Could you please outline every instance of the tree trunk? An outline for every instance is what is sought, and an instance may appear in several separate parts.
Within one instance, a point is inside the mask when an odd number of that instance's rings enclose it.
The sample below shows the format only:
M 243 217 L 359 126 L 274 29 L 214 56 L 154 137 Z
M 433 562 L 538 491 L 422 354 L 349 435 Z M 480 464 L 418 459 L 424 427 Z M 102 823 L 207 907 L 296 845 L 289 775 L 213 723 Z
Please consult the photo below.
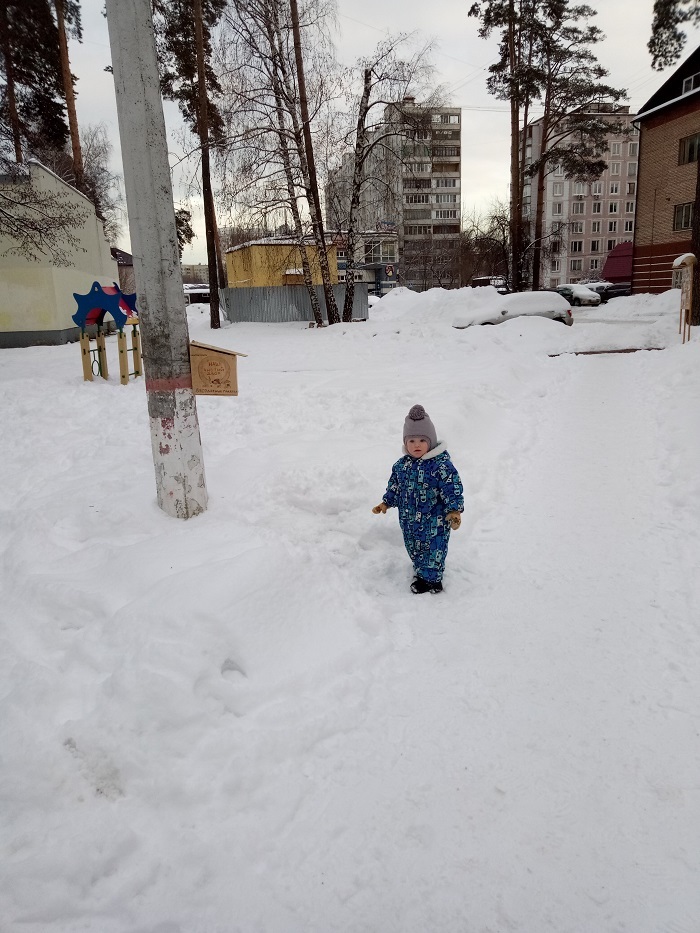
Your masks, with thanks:
M 515 88 L 511 88 L 510 103 L 511 137 L 511 164 L 510 168 L 511 184 L 510 205 L 511 261 L 511 287 L 514 292 L 520 291 L 521 285 L 522 241 L 522 204 L 520 184 L 520 120 L 519 103 Z M 515 35 L 515 14 L 513 0 L 511 0 L 508 28 L 508 39 L 511 75 L 514 75 L 516 62 Z
M 541 264 L 542 242 L 544 222 L 546 163 L 541 161 L 537 175 L 537 204 L 535 221 L 532 266 L 532 289 L 535 291 L 539 290 L 541 283 Z M 547 117 L 548 101 L 546 96 L 545 101 L 545 115 L 542 119 L 540 128 L 541 134 L 540 152 L 538 156 L 542 159 L 548 144 L 549 125 Z
M 696 185 L 692 227 L 692 250 L 697 260 L 693 267 L 693 282 L 691 320 L 692 326 L 700 326 L 700 157 L 696 163 Z
M 330 274 L 324 234 L 323 223 L 311 133 L 301 43 L 297 0 L 290 0 L 295 58 L 300 109 L 302 121 L 303 141 L 309 178 L 311 197 L 309 206 L 321 271 L 329 325 L 338 323 L 340 319 L 330 280 Z
M 82 191 L 84 184 L 84 170 L 77 117 L 75 102 L 75 96 L 69 58 L 67 37 L 65 25 L 64 4 L 63 0 L 55 0 L 55 6 L 59 39 L 59 46 L 62 76 L 71 140 L 73 167 L 76 187 Z
M 359 206 L 365 153 L 366 149 L 366 122 L 371 90 L 371 81 L 372 73 L 370 69 L 365 69 L 364 73 L 363 90 L 358 114 L 355 153 L 351 199 L 348 218 L 347 241 L 347 255 L 344 304 L 342 318 L 344 323 L 351 321 L 354 301 L 354 280 L 356 239 L 355 220 Z
M 271 79 L 275 98 L 280 149 L 285 175 L 288 199 L 301 256 L 305 284 L 308 292 L 314 319 L 317 327 L 323 327 L 323 318 L 304 241 L 304 232 L 296 196 L 294 175 L 291 162 L 289 147 L 289 136 L 285 124 L 284 89 L 284 75 L 282 67 L 283 58 L 277 53 L 276 38 L 278 34 L 276 24 L 269 20 L 265 24 L 267 38 L 272 60 L 278 66 L 271 70 Z M 294 134 L 295 143 L 298 148 L 298 129 L 294 127 Z M 303 162 L 303 151 L 300 155 Z
M 5 2 L 0 2 L 0 44 L 5 62 L 6 82 L 6 94 L 9 118 L 15 155 L 15 161 L 20 165 L 23 161 L 23 156 L 21 142 L 21 132 L 19 118 L 17 110 L 12 57 L 12 50 L 7 6 Z
M 106 0 L 132 249 L 134 258 L 143 345 L 145 381 L 158 504 L 170 516 L 188 520 L 207 508 L 207 493 L 195 398 L 192 384 L 184 294 L 178 255 L 178 246 L 167 143 L 151 13 L 150 0 Z
M 219 283 L 216 238 L 216 217 L 211 182 L 208 122 L 208 100 L 206 86 L 203 31 L 202 0 L 194 0 L 194 18 L 198 85 L 198 106 L 197 123 L 201 149 L 202 167 L 202 186 L 208 265 L 210 300 L 210 325 L 212 329 L 220 329 Z

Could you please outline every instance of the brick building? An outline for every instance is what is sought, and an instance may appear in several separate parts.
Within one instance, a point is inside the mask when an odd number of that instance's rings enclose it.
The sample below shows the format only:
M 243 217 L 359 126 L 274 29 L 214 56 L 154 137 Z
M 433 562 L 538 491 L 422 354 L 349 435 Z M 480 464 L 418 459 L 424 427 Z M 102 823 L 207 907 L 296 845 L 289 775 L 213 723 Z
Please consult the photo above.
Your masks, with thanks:
M 643 106 L 637 116 L 636 121 L 640 128 L 640 161 L 632 281 L 632 291 L 658 293 L 669 289 L 674 283 L 672 265 L 675 258 L 685 252 L 691 252 L 691 230 L 698 178 L 698 149 L 700 145 L 700 46 L 688 57 L 662 86 Z

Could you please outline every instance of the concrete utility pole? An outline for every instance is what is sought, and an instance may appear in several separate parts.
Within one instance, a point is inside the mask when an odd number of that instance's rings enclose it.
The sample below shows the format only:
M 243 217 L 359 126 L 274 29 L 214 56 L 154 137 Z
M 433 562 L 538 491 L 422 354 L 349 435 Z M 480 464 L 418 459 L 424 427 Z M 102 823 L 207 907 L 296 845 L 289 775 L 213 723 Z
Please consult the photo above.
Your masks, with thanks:
M 187 519 L 207 509 L 207 495 L 195 397 L 192 385 L 184 294 L 179 260 L 172 190 L 150 0 L 107 0 L 106 5 L 111 47 L 129 221 L 143 343 L 143 353 L 158 504 L 170 516 Z

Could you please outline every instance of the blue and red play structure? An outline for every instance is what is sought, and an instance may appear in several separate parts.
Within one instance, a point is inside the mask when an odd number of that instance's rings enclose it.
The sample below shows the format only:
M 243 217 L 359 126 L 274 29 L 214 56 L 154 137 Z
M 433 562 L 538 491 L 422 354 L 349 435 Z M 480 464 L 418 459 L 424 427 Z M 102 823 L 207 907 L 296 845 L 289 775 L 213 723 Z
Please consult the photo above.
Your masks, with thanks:
M 138 314 L 136 306 L 136 294 L 124 294 L 116 283 L 111 286 L 102 286 L 98 282 L 94 282 L 89 292 L 84 295 L 73 293 L 79 309 L 71 318 L 81 329 L 80 343 L 81 347 L 84 379 L 91 382 L 94 374 L 108 379 L 105 337 L 103 327 L 105 315 L 110 314 L 118 330 L 117 336 L 119 351 L 120 379 L 122 384 L 128 383 L 129 377 L 142 375 L 141 349 Z M 87 331 L 88 326 L 96 326 L 96 349 L 90 349 L 90 336 Z M 127 349 L 124 326 L 129 324 L 132 328 L 131 348 Z M 133 354 L 134 371 L 129 372 L 128 353 Z

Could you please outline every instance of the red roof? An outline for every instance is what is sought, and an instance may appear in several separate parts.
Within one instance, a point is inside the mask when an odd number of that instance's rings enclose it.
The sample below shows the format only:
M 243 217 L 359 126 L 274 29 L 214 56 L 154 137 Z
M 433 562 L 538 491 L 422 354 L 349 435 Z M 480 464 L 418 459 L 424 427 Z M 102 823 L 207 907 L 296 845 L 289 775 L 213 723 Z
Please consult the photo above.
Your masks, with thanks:
M 631 240 L 618 245 L 609 253 L 603 268 L 603 279 L 613 283 L 624 282 L 631 282 L 632 272 L 633 250 L 633 244 Z

